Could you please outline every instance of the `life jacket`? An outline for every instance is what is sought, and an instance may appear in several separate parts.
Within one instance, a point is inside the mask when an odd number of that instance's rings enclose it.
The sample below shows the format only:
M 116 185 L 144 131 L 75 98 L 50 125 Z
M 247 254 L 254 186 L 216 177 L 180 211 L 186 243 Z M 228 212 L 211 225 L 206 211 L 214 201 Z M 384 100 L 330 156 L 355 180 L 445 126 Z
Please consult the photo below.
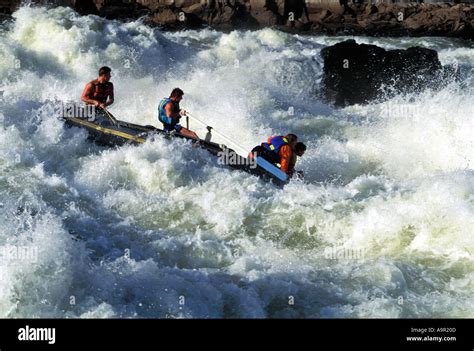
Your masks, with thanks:
M 166 113 L 165 107 L 170 101 L 173 105 L 173 113 L 178 113 L 180 110 L 179 103 L 175 102 L 174 102 L 169 98 L 163 98 L 160 103 L 158 107 L 158 117 L 159 121 L 165 124 L 173 126 L 178 123 L 178 119 L 176 118 L 168 117 Z
M 93 84 L 93 93 L 91 99 L 98 101 L 102 103 L 106 103 L 107 99 L 113 92 L 113 84 L 109 82 L 104 83 L 100 83 L 96 82 L 91 84 Z
M 273 136 L 269 141 L 269 143 L 262 143 L 262 146 L 266 148 L 266 149 L 275 153 L 279 156 L 279 151 L 282 146 L 287 145 L 288 145 L 288 140 L 283 136 Z

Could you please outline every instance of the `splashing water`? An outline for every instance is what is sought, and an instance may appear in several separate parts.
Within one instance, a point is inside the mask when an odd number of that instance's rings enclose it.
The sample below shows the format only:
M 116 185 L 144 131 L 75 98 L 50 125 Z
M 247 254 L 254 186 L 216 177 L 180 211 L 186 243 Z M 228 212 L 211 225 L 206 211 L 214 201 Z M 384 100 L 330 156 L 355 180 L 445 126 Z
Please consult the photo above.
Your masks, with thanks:
M 15 12 L 13 21 L 3 25 L 0 35 L 0 71 L 2 96 L 0 115 L 0 317 L 390 317 L 474 317 L 474 129 L 472 100 L 474 49 L 463 41 L 439 38 L 355 38 L 358 42 L 373 43 L 388 49 L 419 45 L 437 50 L 443 64 L 458 62 L 465 81 L 415 96 L 398 96 L 383 103 L 334 109 L 316 98 L 322 69 L 321 48 L 347 38 L 339 37 L 289 35 L 270 29 L 224 33 L 207 30 L 164 33 L 136 22 L 122 23 L 91 16 L 81 17 L 68 8 L 49 9 L 24 7 Z M 140 124 L 156 124 L 157 102 L 178 85 L 185 91 L 183 106 L 250 150 L 272 134 L 295 132 L 309 147 L 297 166 L 305 172 L 306 182 L 293 181 L 282 190 L 245 173 L 228 170 L 207 154 L 182 141 L 157 138 L 140 146 L 109 149 L 89 143 L 85 131 L 65 128 L 52 112 L 52 102 L 78 100 L 84 85 L 95 77 L 98 66 L 111 65 L 117 100 L 111 109 L 118 118 Z

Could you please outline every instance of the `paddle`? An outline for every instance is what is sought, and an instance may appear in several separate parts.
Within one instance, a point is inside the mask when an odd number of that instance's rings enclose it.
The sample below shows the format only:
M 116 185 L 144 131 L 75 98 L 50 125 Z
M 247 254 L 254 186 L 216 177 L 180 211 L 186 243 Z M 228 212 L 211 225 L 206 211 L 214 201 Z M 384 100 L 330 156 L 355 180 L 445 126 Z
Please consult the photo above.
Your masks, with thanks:
M 219 136 L 230 144 L 231 144 L 238 150 L 245 155 L 245 158 L 247 156 L 248 152 L 245 148 L 241 146 L 236 142 L 228 137 L 224 135 L 215 129 L 215 128 L 208 126 L 208 124 L 204 122 L 188 112 L 185 115 L 205 127 L 208 131 L 208 135 L 210 133 L 212 128 L 212 132 Z M 208 139 L 208 136 L 206 136 L 206 139 Z
M 117 125 L 118 123 L 117 119 L 105 108 L 102 108 L 102 109 L 113 124 L 113 125 Z

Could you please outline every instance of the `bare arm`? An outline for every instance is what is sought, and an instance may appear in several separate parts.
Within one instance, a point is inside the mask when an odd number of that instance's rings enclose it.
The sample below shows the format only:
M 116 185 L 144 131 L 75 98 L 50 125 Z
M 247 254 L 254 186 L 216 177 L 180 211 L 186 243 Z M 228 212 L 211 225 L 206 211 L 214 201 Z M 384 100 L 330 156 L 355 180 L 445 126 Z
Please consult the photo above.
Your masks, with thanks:
M 169 103 L 166 104 L 165 108 L 166 116 L 171 118 L 178 119 L 180 118 L 180 114 L 178 113 L 173 113 L 173 104 L 169 102 Z
M 81 100 L 87 104 L 92 104 L 90 105 L 98 106 L 98 101 L 91 99 L 90 98 L 93 92 L 93 87 L 92 83 L 88 83 L 85 88 L 81 96 Z
M 293 169 L 291 169 L 292 158 L 293 154 L 291 147 L 288 145 L 283 145 L 280 149 L 279 154 L 281 158 L 280 163 L 281 167 L 279 168 L 284 172 L 291 176 Z
M 109 106 L 113 104 L 114 102 L 114 88 L 112 84 L 112 89 L 107 102 L 106 102 L 105 106 Z
M 295 171 L 295 167 L 297 159 L 297 156 L 293 151 L 291 157 L 288 167 L 288 171 L 287 174 L 291 176 L 293 175 Z

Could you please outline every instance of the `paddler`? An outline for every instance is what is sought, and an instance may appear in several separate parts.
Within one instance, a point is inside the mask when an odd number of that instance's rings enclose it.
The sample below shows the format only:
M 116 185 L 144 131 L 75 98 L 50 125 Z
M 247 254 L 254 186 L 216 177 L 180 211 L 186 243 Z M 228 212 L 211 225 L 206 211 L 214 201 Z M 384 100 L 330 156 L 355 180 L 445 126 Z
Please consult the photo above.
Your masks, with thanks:
M 286 173 L 290 178 L 294 173 L 294 167 L 296 163 L 296 156 L 302 156 L 306 150 L 306 146 L 302 143 L 298 141 L 298 137 L 294 134 L 288 134 L 284 136 L 272 136 L 268 138 L 267 142 L 255 147 L 252 151 L 253 154 L 261 157 L 280 168 L 280 170 Z
M 104 109 L 114 103 L 114 87 L 111 81 L 110 83 L 111 73 L 111 68 L 106 66 L 99 68 L 99 77 L 89 82 L 86 86 L 81 96 L 82 101 L 89 105 L 93 105 L 102 109 Z
M 169 98 L 163 98 L 160 102 L 158 106 L 158 117 L 159 121 L 163 124 L 163 129 L 168 132 L 175 131 L 180 134 L 188 137 L 198 139 L 198 137 L 196 133 L 186 128 L 182 127 L 179 123 L 179 121 L 182 116 L 186 116 L 186 111 L 180 108 L 179 104 L 183 97 L 184 93 L 180 88 L 174 88 L 170 94 Z

